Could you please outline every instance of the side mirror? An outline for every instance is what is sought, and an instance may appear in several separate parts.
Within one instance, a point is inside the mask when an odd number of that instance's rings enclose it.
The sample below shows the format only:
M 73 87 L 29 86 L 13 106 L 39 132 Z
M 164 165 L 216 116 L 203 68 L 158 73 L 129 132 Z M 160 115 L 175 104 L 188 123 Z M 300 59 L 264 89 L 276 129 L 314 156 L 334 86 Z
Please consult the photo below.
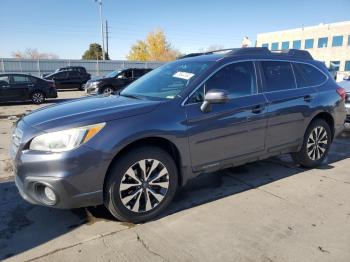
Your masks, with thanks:
M 0 81 L 0 87 L 6 86 L 9 84 L 5 81 Z
M 201 106 L 200 108 L 202 112 L 206 113 L 211 111 L 211 104 L 223 104 L 228 102 L 229 100 L 229 93 L 228 95 L 227 91 L 218 89 L 213 89 L 211 90 L 210 90 L 205 94 L 204 101 Z

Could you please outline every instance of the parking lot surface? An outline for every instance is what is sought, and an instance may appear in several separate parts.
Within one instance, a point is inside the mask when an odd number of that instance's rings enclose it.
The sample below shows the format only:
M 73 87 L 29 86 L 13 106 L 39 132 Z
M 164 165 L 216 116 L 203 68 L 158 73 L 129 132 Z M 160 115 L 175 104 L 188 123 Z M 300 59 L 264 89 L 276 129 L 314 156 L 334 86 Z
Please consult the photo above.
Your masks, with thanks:
M 21 199 L 14 184 L 11 164 L 7 155 L 12 121 L 18 116 L 37 107 L 29 104 L 0 105 L 0 259 L 6 259 L 10 261 L 194 261 L 350 261 L 350 137 L 345 135 L 335 140 L 326 163 L 318 169 L 307 170 L 294 165 L 289 156 L 273 158 L 239 167 L 203 175 L 193 180 L 178 192 L 174 202 L 166 213 L 157 220 L 148 223 L 135 225 L 114 220 L 103 207 L 60 210 L 30 205 Z M 60 92 L 58 102 L 82 96 L 83 92 Z

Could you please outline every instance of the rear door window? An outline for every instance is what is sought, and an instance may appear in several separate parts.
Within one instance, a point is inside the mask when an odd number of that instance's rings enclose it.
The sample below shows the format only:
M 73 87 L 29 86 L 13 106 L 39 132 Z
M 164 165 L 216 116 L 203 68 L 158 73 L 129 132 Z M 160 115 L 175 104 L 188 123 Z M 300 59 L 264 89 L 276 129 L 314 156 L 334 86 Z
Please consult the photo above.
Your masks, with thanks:
M 296 85 L 292 67 L 290 62 L 276 61 L 261 61 L 261 68 L 262 68 L 265 85 L 264 86 L 264 91 L 267 92 L 286 90 L 291 89 L 295 89 Z
M 18 84 L 29 83 L 30 82 L 27 76 L 17 75 L 13 75 L 13 82 L 14 84 Z
M 302 88 L 305 87 L 310 86 L 309 82 L 306 76 L 298 65 L 298 63 L 293 63 L 293 68 L 298 88 Z
M 79 77 L 79 73 L 76 71 L 69 71 L 68 74 L 70 78 L 74 78 Z
M 138 69 L 134 70 L 134 77 L 137 78 L 141 77 L 144 73 L 144 70 L 142 69 Z
M 297 81 L 298 82 L 298 87 L 315 86 L 321 85 L 323 83 L 327 80 L 327 77 L 319 70 L 313 66 L 306 64 L 298 63 L 294 63 L 294 65 L 293 65 L 295 69 Z M 299 80 L 302 78 L 304 80 Z M 300 84 L 298 81 L 301 81 Z

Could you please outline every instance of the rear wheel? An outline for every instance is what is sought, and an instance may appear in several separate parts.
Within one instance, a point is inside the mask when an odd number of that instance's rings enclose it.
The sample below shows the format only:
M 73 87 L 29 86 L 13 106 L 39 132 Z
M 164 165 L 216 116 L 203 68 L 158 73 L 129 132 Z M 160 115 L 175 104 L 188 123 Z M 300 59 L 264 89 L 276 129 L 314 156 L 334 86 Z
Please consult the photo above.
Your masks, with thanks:
M 291 155 L 294 161 L 304 167 L 311 168 L 315 167 L 319 165 L 324 161 L 327 156 L 332 140 L 332 134 L 328 123 L 321 119 L 316 119 L 310 124 L 305 133 L 302 147 L 300 151 Z
M 104 194 L 104 199 L 105 205 L 116 218 L 122 221 L 127 221 L 136 223 L 151 220 L 160 214 L 171 202 L 176 192 L 178 181 L 178 175 L 177 168 L 173 159 L 166 151 L 156 147 L 143 147 L 132 150 L 114 164 L 105 185 Z
M 34 91 L 31 95 L 31 99 L 34 104 L 40 104 L 44 102 L 45 100 L 45 96 L 43 92 L 39 91 Z

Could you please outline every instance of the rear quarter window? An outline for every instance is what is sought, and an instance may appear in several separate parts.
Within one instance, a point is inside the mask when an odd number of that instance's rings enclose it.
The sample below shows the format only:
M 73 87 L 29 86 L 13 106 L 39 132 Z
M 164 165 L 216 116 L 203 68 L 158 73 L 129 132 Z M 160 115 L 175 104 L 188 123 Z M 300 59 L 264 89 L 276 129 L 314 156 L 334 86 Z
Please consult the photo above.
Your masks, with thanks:
M 307 64 L 297 63 L 293 63 L 293 68 L 295 69 L 295 73 L 298 86 L 298 87 L 317 86 L 323 84 L 327 79 L 327 78 L 324 73 L 323 74 L 320 70 L 313 66 Z

